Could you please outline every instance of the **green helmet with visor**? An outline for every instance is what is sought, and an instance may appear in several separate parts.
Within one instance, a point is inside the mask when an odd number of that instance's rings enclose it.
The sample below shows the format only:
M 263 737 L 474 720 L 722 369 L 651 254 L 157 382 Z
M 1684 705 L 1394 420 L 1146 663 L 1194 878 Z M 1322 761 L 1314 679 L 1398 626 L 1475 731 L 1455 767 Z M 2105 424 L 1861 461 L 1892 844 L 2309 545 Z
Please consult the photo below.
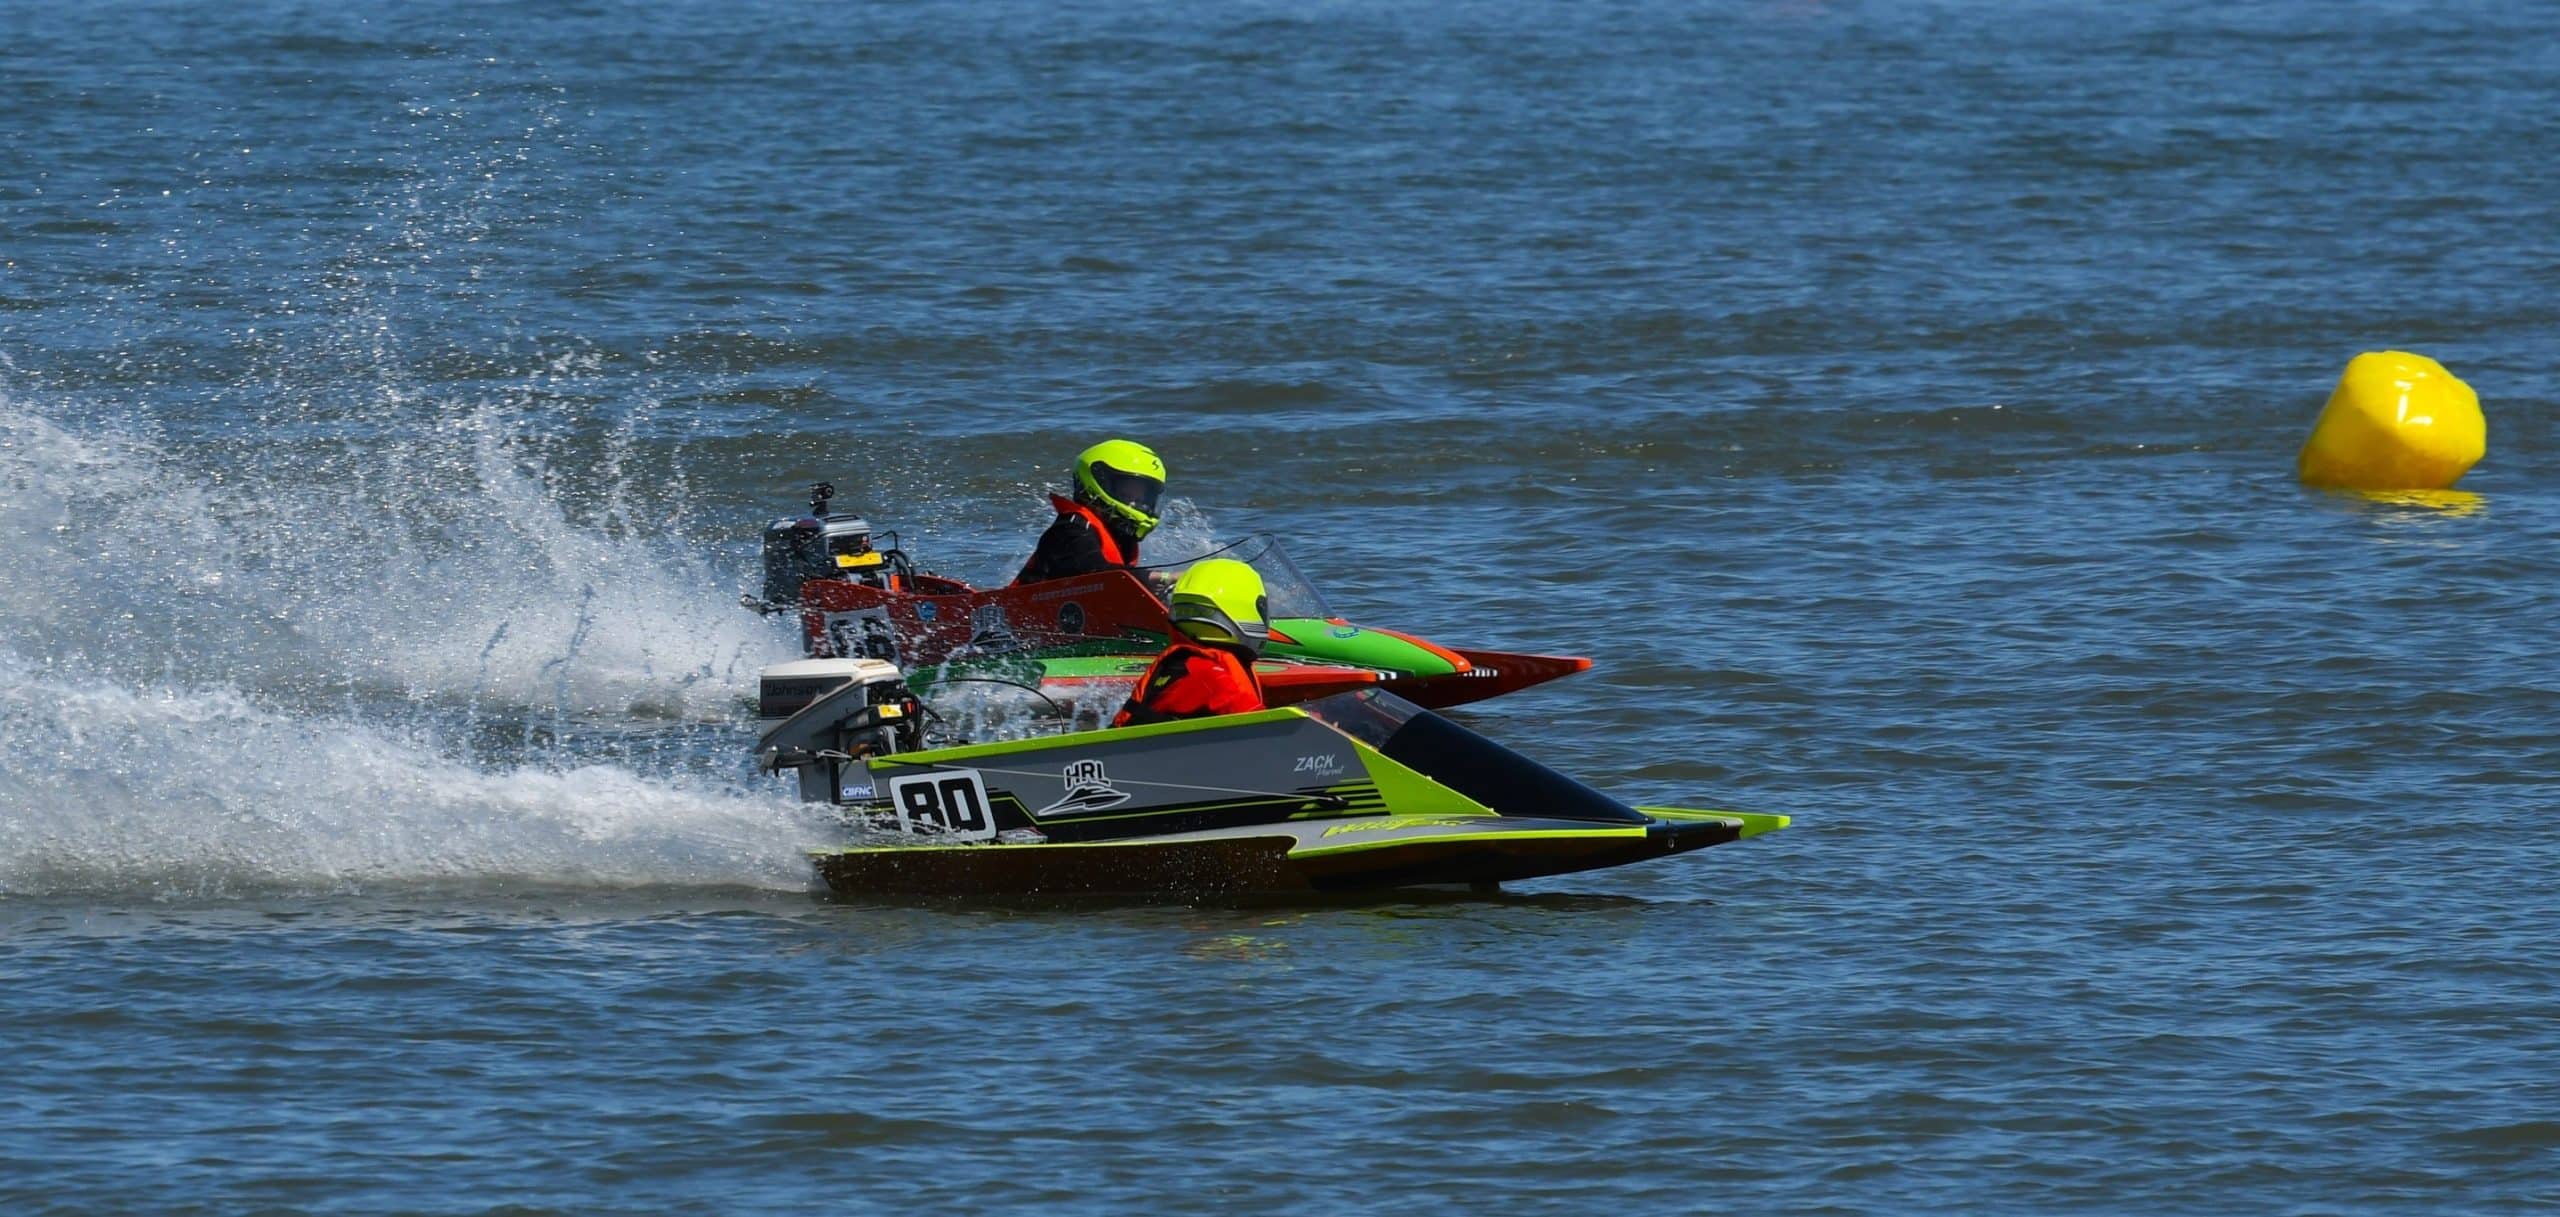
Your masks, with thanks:
M 1168 477 L 1164 462 L 1148 447 L 1123 439 L 1113 439 L 1089 447 L 1076 457 L 1076 500 L 1118 518 L 1127 528 L 1132 538 L 1142 539 L 1159 524 L 1158 505 Z
M 1269 637 L 1265 583 L 1253 567 L 1235 559 L 1209 558 L 1196 563 L 1176 581 L 1170 596 L 1170 619 L 1177 629 L 1198 641 L 1236 646 L 1258 656 Z

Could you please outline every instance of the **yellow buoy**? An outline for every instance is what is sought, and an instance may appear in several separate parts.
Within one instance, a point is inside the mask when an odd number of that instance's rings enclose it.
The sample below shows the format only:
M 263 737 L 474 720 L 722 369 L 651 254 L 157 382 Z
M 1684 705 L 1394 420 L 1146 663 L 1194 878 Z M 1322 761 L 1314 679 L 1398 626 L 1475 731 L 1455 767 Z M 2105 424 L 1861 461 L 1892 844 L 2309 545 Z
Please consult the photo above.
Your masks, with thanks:
M 2362 352 L 2350 362 L 2298 456 L 2300 479 L 2308 485 L 2369 490 L 2447 489 L 2485 454 L 2485 422 L 2474 390 L 2429 357 L 2401 351 Z

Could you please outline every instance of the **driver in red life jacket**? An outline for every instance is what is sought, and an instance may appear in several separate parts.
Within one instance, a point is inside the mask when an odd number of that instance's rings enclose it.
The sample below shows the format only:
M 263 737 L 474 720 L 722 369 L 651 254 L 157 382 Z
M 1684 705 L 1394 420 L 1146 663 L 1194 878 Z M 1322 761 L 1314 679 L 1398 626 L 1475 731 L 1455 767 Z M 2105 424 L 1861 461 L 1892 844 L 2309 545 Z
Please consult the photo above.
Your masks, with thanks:
M 1074 498 L 1051 496 L 1058 515 L 1013 583 L 1018 586 L 1137 565 L 1139 541 L 1158 525 L 1157 507 L 1168 477 L 1162 460 L 1148 447 L 1123 439 L 1112 439 L 1085 449 L 1076 459 Z
M 1254 568 L 1234 559 L 1212 558 L 1195 563 L 1172 587 L 1170 616 L 1179 634 L 1143 676 L 1136 690 L 1111 723 L 1115 727 L 1256 711 L 1266 707 L 1253 664 L 1269 636 L 1265 587 Z

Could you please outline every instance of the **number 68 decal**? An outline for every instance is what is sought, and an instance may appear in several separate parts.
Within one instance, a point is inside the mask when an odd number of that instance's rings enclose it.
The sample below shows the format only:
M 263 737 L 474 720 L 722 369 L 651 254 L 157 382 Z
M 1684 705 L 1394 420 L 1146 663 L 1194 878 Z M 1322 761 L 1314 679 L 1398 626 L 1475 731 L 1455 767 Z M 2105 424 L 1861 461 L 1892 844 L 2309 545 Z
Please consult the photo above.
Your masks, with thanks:
M 934 835 L 960 841 L 991 841 L 997 833 L 981 776 L 974 768 L 893 777 L 888 781 L 887 792 L 901 831 Z

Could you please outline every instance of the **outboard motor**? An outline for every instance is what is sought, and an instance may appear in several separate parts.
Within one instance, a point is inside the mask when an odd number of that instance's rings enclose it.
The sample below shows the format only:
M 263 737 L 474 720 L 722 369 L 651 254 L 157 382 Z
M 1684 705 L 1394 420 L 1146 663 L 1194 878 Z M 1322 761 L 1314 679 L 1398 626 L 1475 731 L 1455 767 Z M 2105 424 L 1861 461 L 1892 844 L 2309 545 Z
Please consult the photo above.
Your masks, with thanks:
M 866 800 L 873 795 L 863 758 L 918 749 L 922 745 L 921 705 L 904 683 L 902 671 L 889 662 L 867 658 L 799 660 L 763 668 L 759 683 L 759 717 L 766 725 L 757 745 L 758 764 L 763 771 L 797 770 L 803 801 L 833 803 Z
M 802 585 L 813 579 L 840 578 L 894 591 L 914 572 L 904 553 L 895 548 L 875 549 L 871 525 L 857 514 L 831 512 L 832 484 L 820 483 L 813 488 L 808 515 L 773 520 L 763 532 L 763 579 L 760 599 L 748 599 L 749 606 L 768 613 L 786 611 L 800 605 Z

